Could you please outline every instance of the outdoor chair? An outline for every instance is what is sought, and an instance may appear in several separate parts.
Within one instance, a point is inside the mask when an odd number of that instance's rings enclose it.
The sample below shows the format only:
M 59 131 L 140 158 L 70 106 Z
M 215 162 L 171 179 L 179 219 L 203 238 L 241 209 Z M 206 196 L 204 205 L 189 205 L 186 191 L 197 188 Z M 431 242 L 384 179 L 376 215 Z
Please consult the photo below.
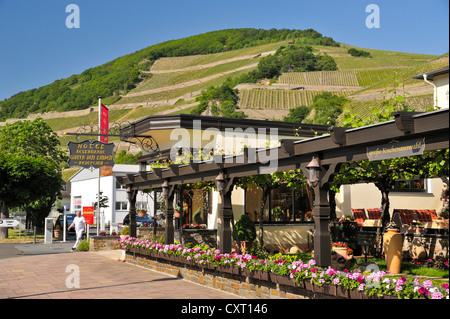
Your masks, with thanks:
M 415 212 L 417 216 L 418 221 L 419 221 L 422 223 L 432 222 L 434 220 L 438 220 L 435 210 L 416 210 Z
M 355 221 L 358 225 L 362 226 L 367 218 L 366 217 L 365 209 L 352 209 L 352 213 Z
M 379 220 L 381 217 L 381 209 L 377 208 L 378 209 L 367 209 L 368 217 L 368 219 L 372 219 Z
M 413 210 L 401 209 L 394 209 L 394 214 L 397 213 L 399 215 L 402 226 L 409 225 L 413 220 L 417 220 L 417 217 Z

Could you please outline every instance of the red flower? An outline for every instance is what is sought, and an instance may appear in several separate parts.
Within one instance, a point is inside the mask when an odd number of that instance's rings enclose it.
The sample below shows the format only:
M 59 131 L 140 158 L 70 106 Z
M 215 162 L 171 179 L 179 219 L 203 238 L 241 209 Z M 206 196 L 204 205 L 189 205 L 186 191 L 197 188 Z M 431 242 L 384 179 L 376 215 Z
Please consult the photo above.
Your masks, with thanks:
M 425 294 L 423 295 L 428 296 L 428 292 L 427 288 L 422 286 L 422 287 L 419 288 L 418 291 L 420 294 Z

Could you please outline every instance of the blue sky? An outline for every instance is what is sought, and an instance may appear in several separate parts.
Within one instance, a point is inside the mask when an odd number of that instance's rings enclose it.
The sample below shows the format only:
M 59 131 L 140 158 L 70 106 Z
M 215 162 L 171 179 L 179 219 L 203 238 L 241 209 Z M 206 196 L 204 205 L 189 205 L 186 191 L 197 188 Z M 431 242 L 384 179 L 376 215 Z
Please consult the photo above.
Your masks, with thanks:
M 247 27 L 268 29 L 272 28 L 305 29 L 312 28 L 326 36 L 332 37 L 337 41 L 361 47 L 418 53 L 441 54 L 449 51 L 449 0 L 394 0 L 279 0 L 275 1 L 259 0 L 167 0 L 163 1 L 137 0 L 0 0 L 0 99 L 8 98 L 15 93 L 49 84 L 58 79 L 64 78 L 157 43 L 221 29 Z M 376 4 L 380 10 L 380 28 L 366 28 L 366 6 Z M 71 14 L 65 11 L 68 4 L 77 4 L 80 11 L 80 28 L 66 28 L 66 18 Z

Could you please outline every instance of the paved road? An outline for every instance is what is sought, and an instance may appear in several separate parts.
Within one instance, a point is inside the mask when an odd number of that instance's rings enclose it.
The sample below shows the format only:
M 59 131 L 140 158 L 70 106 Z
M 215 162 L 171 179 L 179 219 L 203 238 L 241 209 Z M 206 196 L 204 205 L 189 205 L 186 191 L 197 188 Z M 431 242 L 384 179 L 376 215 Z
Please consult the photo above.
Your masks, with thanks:
M 0 244 L 0 299 L 139 299 L 143 298 L 150 299 L 235 299 L 239 297 L 218 290 L 205 287 L 171 276 L 119 261 L 120 251 L 90 252 L 71 252 L 72 241 L 65 243 L 43 244 Z

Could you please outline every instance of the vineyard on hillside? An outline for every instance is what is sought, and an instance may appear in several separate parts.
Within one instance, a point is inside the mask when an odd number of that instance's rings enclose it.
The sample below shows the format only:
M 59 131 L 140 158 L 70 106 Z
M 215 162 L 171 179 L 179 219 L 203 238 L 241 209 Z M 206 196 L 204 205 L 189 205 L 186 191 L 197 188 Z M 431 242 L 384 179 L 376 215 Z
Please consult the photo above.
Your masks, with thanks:
M 355 71 L 351 70 L 346 71 L 327 71 L 305 72 L 294 72 L 286 73 L 282 74 L 279 78 L 279 83 L 282 84 L 307 85 L 322 86 L 359 86 L 357 77 Z
M 395 79 L 400 74 L 404 73 L 404 68 L 400 67 L 397 68 L 392 67 L 388 68 L 383 68 L 360 70 L 348 70 L 330 71 L 308 72 L 295 72 L 285 73 L 280 76 L 279 81 L 280 84 L 302 85 L 319 86 L 343 86 L 360 87 L 362 88 L 369 87 L 387 79 Z
M 259 89 L 255 89 L 245 90 L 246 89 L 239 90 L 239 107 L 245 109 L 291 109 L 300 106 L 311 106 L 316 95 L 323 93 L 323 91 L 290 90 L 274 89 Z M 335 95 L 344 95 L 344 93 L 336 92 Z

